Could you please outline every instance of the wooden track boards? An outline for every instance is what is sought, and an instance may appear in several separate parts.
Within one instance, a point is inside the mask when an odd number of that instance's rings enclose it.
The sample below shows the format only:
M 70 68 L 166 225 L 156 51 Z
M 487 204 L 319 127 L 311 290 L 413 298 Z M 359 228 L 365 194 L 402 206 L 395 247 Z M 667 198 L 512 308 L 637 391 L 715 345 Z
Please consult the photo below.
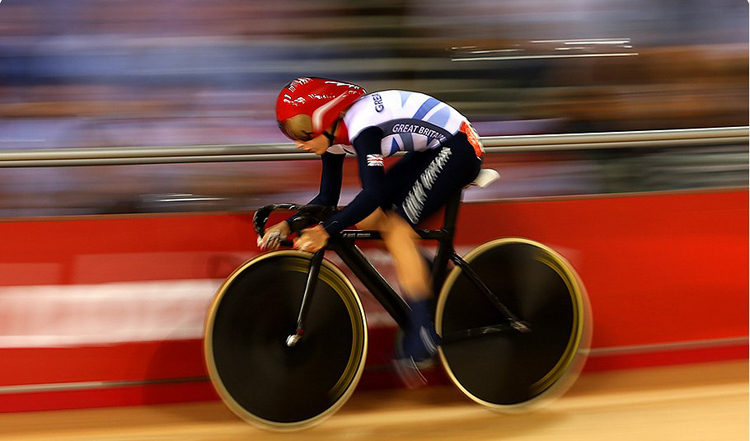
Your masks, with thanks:
M 454 388 L 446 386 L 425 388 L 417 391 L 400 390 L 357 392 L 341 411 L 318 426 L 304 431 L 280 434 L 262 431 L 240 421 L 219 402 L 142 407 L 10 414 L 0 414 L 0 440 L 80 440 L 101 441 L 144 440 L 215 441 L 251 439 L 255 441 L 274 440 L 472 440 L 556 440 L 597 441 L 628 440 L 731 441 L 748 439 L 748 361 L 735 361 L 698 365 L 590 373 L 584 374 L 566 396 L 532 413 L 516 415 L 506 415 L 488 411 L 465 398 Z

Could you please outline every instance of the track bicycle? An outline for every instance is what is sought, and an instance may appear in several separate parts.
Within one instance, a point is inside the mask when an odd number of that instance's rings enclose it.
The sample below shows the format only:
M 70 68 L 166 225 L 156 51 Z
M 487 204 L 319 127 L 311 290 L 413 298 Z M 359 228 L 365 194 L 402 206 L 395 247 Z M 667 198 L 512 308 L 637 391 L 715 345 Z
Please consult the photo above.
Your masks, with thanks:
M 322 421 L 341 407 L 351 396 L 364 370 L 368 339 L 365 311 L 353 285 L 340 269 L 324 257 L 325 250 L 335 252 L 403 330 L 408 320 L 409 307 L 356 245 L 357 241 L 381 239 L 377 231 L 344 230 L 316 253 L 285 249 L 261 254 L 238 267 L 219 288 L 207 316 L 204 340 L 205 356 L 210 378 L 221 399 L 238 417 L 269 430 L 289 430 L 305 428 Z M 469 398 L 494 410 L 509 411 L 521 410 L 564 392 L 574 382 L 584 363 L 590 339 L 590 309 L 583 284 L 572 266 L 558 253 L 543 244 L 525 238 L 502 238 L 483 243 L 462 257 L 455 252 L 453 242 L 462 192 L 457 192 L 446 204 L 442 228 L 417 230 L 419 237 L 439 243 L 431 264 L 431 277 L 437 296 L 434 325 L 442 340 L 438 356 L 451 381 Z M 254 216 L 254 226 L 260 238 L 272 212 L 283 210 L 298 212 L 290 226 L 294 234 L 334 213 L 330 207 L 274 204 L 259 209 Z M 486 185 L 498 177 L 495 170 L 483 170 L 473 184 Z M 287 239 L 281 246 L 291 247 L 292 243 Z

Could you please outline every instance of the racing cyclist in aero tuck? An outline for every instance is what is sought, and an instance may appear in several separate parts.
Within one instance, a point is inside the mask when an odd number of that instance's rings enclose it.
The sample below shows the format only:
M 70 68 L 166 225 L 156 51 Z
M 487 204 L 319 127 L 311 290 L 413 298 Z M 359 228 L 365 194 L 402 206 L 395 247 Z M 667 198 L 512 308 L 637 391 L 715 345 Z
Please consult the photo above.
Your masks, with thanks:
M 389 90 L 369 94 L 360 86 L 336 80 L 301 77 L 292 81 L 281 90 L 276 103 L 276 115 L 281 130 L 302 150 L 315 153 L 322 158 L 322 173 L 319 194 L 309 203 L 330 206 L 338 205 L 342 182 L 342 168 L 346 152 L 356 155 L 362 188 L 352 202 L 323 223 L 304 230 L 293 244 L 299 250 L 315 252 L 325 246 L 329 237 L 355 224 L 361 229 L 379 231 L 387 249 L 392 256 L 401 291 L 411 309 L 410 322 L 397 349 L 396 368 L 408 386 L 414 387 L 424 380 L 418 369 L 433 362 L 440 341 L 431 318 L 432 290 L 428 267 L 421 253 L 414 228 L 444 205 L 450 196 L 473 181 L 481 169 L 483 148 L 476 133 L 467 119 L 452 107 L 426 94 L 397 90 Z M 288 221 L 282 221 L 268 229 L 258 243 L 261 249 L 276 249 L 290 231 Z M 408 152 L 386 171 L 383 158 L 400 151 Z

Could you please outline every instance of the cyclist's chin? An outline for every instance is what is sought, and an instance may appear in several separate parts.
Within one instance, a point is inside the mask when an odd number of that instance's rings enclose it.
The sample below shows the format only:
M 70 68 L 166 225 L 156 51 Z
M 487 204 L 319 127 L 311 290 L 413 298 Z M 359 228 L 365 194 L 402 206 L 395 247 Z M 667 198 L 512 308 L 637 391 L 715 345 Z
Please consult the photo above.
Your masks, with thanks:
M 319 156 L 321 156 L 326 152 L 328 148 L 327 144 L 323 143 L 316 142 L 316 140 L 305 142 L 297 142 L 296 145 L 297 148 L 304 151 L 308 153 L 313 153 Z
M 315 146 L 310 149 L 311 152 L 317 154 L 315 155 L 321 156 L 327 151 L 328 147 L 326 146 L 321 146 L 323 147 L 317 146 Z

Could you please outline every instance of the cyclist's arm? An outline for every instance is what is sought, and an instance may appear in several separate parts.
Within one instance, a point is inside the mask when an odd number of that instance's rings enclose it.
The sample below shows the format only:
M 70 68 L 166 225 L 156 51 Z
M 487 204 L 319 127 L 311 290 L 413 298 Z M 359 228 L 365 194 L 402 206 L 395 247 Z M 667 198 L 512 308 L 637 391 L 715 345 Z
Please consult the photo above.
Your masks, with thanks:
M 358 223 L 380 206 L 385 197 L 385 173 L 380 143 L 383 136 L 382 129 L 375 127 L 371 127 L 360 133 L 353 141 L 353 146 L 357 154 L 359 174 L 363 189 L 350 204 L 322 224 L 330 236 L 338 233 L 348 226 Z
M 307 205 L 315 204 L 333 207 L 337 206 L 340 196 L 342 183 L 343 165 L 346 154 L 335 154 L 327 152 L 321 156 L 322 162 L 322 168 L 319 192 Z M 296 214 L 284 220 L 290 225 L 299 216 Z
M 322 167 L 320 186 L 319 193 L 308 203 L 329 206 L 336 206 L 339 200 L 341 191 L 343 170 L 343 166 L 345 154 L 334 154 L 327 152 L 321 156 L 323 166 Z

